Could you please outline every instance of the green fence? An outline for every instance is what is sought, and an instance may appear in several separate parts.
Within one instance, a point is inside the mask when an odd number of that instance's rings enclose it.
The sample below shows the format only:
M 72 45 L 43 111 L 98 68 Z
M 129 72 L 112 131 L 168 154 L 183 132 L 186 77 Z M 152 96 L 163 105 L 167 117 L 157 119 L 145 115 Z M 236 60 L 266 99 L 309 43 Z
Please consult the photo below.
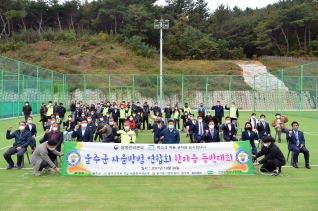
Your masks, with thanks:
M 254 76 L 249 81 L 241 75 L 163 75 L 163 105 L 169 104 L 182 106 L 186 101 L 194 110 L 202 101 L 208 109 L 219 99 L 223 105 L 235 101 L 237 106 L 241 109 L 246 110 L 287 113 L 292 111 L 294 115 L 313 117 L 312 112 L 307 112 L 313 109 L 317 109 L 318 63 L 317 62 Z M 0 56 L 0 88 L 1 94 L 0 107 L 0 118 L 16 117 L 22 114 L 22 107 L 26 100 L 30 102 L 34 114 L 39 113 L 41 103 L 51 101 L 62 102 L 67 108 L 71 100 L 92 104 L 98 101 L 105 101 L 118 102 L 123 100 L 127 102 L 138 101 L 142 102 L 147 101 L 150 105 L 159 101 L 159 75 L 127 75 L 121 74 L 115 75 L 111 74 L 97 75 L 66 75 L 19 61 Z

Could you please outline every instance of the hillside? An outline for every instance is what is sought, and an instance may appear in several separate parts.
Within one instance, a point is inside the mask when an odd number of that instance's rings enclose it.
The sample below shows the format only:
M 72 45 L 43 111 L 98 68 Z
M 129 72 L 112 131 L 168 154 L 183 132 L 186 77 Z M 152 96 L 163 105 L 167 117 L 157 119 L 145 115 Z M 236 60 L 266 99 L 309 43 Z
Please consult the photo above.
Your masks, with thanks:
M 120 44 L 113 40 L 104 41 L 100 40 L 94 43 L 88 41 L 74 42 L 58 42 L 54 43 L 46 41 L 28 45 L 23 45 L 20 49 L 3 53 L 2 55 L 59 72 L 67 74 L 159 74 L 159 56 L 156 58 L 144 58 L 140 56 L 136 56 L 135 53 L 128 49 L 122 44 Z M 164 74 L 191 74 L 195 75 L 210 74 L 237 75 L 241 75 L 241 70 L 235 61 L 227 60 L 212 61 L 202 60 L 187 60 L 177 61 L 164 58 Z M 298 64 L 287 62 L 266 61 L 266 65 L 272 70 L 298 65 Z

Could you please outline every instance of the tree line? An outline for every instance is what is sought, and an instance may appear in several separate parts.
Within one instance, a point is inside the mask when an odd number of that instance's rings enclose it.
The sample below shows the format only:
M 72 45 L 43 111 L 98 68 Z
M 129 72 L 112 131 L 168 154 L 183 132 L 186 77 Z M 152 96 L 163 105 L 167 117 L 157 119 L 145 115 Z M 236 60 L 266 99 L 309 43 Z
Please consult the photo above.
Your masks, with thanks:
M 27 44 L 41 40 L 51 41 L 72 38 L 77 39 L 84 34 L 104 33 L 116 38 L 118 42 L 124 42 L 142 56 L 150 57 L 156 54 L 159 47 L 159 30 L 154 30 L 154 20 L 162 18 L 170 21 L 170 28 L 164 31 L 164 53 L 167 58 L 176 60 L 187 59 L 237 59 L 245 57 L 255 57 L 259 55 L 314 56 L 318 53 L 318 26 L 318 0 L 281 0 L 274 4 L 255 9 L 247 8 L 243 10 L 238 7 L 231 8 L 221 3 L 213 12 L 208 7 L 207 0 L 166 0 L 166 6 L 155 5 L 156 0 L 96 0 L 91 2 L 76 0 L 70 0 L 60 4 L 57 0 L 0 0 L 0 40 L 4 43 L 22 42 Z

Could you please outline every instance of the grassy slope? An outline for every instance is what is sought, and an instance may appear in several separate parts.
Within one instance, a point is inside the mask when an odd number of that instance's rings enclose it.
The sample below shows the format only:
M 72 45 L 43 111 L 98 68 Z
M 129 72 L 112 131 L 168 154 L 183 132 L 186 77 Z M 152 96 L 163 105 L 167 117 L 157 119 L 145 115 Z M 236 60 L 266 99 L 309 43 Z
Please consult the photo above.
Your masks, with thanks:
M 41 42 L 35 44 L 27 45 L 18 50 L 4 53 L 3 55 L 12 58 L 60 72 L 70 74 L 77 74 L 84 73 L 95 74 L 97 73 L 102 74 L 106 73 L 117 74 L 158 74 L 159 70 L 159 58 L 149 59 L 134 55 L 134 53 L 126 48 L 122 45 L 112 40 L 100 41 L 95 45 L 90 45 L 89 42 L 66 42 L 61 43 Z M 191 74 L 196 75 L 209 74 L 240 75 L 241 71 L 234 61 L 226 60 L 217 61 L 195 60 L 172 61 L 164 58 L 164 74 Z M 298 64 L 287 62 L 276 62 L 263 60 L 270 70 L 284 68 Z

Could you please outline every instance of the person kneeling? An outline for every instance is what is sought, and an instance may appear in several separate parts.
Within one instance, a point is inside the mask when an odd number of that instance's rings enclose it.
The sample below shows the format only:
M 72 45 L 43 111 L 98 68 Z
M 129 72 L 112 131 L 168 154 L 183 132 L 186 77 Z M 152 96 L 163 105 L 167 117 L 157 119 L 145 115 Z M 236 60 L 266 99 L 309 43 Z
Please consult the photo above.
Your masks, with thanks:
M 50 157 L 50 155 L 61 156 L 64 154 L 59 152 L 54 148 L 57 146 L 57 142 L 54 140 L 50 140 L 48 141 L 43 143 L 38 147 L 35 150 L 31 158 L 31 163 L 33 167 L 35 176 L 41 176 L 41 172 L 44 167 L 47 171 L 53 173 L 55 168 L 55 172 L 61 173 L 60 169 L 56 167 L 54 163 Z
M 261 172 L 273 172 L 272 176 L 278 176 L 281 171 L 281 167 L 285 165 L 286 161 L 284 156 L 280 149 L 272 142 L 272 138 L 268 136 L 263 139 L 263 146 L 260 152 L 259 151 L 256 155 L 252 155 L 253 158 L 257 158 L 262 156 L 264 155 L 265 157 L 257 163 L 252 164 L 255 166 L 262 164 L 261 168 L 260 169 Z

